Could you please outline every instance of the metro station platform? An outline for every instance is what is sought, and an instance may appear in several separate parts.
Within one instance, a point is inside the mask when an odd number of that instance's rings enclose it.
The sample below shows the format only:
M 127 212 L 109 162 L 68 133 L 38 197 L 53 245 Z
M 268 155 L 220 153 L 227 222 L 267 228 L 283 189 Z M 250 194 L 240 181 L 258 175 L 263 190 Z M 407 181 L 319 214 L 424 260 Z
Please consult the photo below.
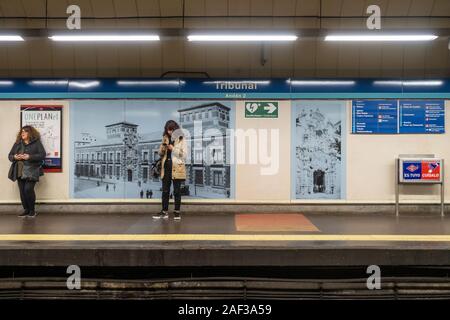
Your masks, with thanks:
M 310 299 L 398 299 L 407 298 L 448 299 L 450 295 L 450 219 L 436 214 L 403 214 L 398 218 L 391 214 L 295 213 L 194 213 L 188 212 L 177 222 L 171 217 L 167 220 L 153 220 L 150 213 L 102 214 L 70 213 L 41 213 L 35 218 L 20 218 L 13 214 L 0 214 L 0 298 L 39 299 L 45 298 L 60 299 Z M 77 265 L 81 268 L 82 290 L 68 290 L 66 285 L 68 265 Z M 381 268 L 382 286 L 380 290 L 369 290 L 366 285 L 369 265 L 376 265 Z
M 71 265 L 107 267 L 132 267 L 251 266 L 359 266 L 372 264 L 391 266 L 450 266 L 450 218 L 432 214 L 412 214 L 404 213 L 398 218 L 389 214 L 372 215 L 356 214 L 250 213 L 220 214 L 216 213 L 185 213 L 180 222 L 174 221 L 172 216 L 167 220 L 154 220 L 150 213 L 104 214 L 69 214 L 41 213 L 35 218 L 20 218 L 13 214 L 0 214 L 0 266 L 66 266 Z

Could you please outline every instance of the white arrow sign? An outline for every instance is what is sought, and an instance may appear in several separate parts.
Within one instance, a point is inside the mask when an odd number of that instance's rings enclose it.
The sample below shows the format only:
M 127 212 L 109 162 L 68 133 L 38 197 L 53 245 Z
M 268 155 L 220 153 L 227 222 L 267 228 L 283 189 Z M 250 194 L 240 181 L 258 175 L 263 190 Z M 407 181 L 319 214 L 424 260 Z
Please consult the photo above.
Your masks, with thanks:
M 268 106 L 266 106 L 265 105 L 264 110 L 269 110 L 268 112 L 269 114 L 274 112 L 277 108 L 274 104 L 270 103 L 269 102 Z

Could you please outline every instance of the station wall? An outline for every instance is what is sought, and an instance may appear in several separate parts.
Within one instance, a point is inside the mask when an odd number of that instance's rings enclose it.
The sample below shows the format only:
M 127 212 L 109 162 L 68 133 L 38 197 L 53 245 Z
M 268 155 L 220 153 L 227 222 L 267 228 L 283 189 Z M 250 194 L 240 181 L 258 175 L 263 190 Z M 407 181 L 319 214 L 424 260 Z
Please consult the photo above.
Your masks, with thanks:
M 394 159 L 401 153 L 433 153 L 439 157 L 450 160 L 450 134 L 449 130 L 444 134 L 419 134 L 375 135 L 351 134 L 351 100 L 335 100 L 345 105 L 345 119 L 346 125 L 342 132 L 345 142 L 342 146 L 345 157 L 342 163 L 345 185 L 340 196 L 333 199 L 315 199 L 297 198 L 293 192 L 295 176 L 295 162 L 292 156 L 295 152 L 293 134 L 294 130 L 293 109 L 299 101 L 280 100 L 278 118 L 260 118 L 256 119 L 244 117 L 245 101 L 237 100 L 231 104 L 235 110 L 235 130 L 257 129 L 257 141 L 267 141 L 266 149 L 270 151 L 273 139 L 280 139 L 278 154 L 279 168 L 274 175 L 260 175 L 263 171 L 268 169 L 268 165 L 260 162 L 253 164 L 236 162 L 235 174 L 229 178 L 234 180 L 234 194 L 227 199 L 222 198 L 203 200 L 195 199 L 195 201 L 282 202 L 317 202 L 321 203 L 338 202 L 358 203 L 365 202 L 392 202 L 394 198 Z M 38 200 L 55 201 L 90 201 L 73 195 L 70 179 L 74 169 L 71 162 L 73 151 L 72 131 L 73 119 L 72 107 L 77 100 L 72 101 L 64 100 L 9 100 L 0 102 L 1 135 L 0 150 L 4 160 L 0 162 L 0 203 L 18 203 L 19 196 L 16 184 L 7 179 L 9 164 L 7 155 L 13 143 L 20 124 L 20 105 L 28 104 L 63 105 L 63 173 L 47 173 L 37 187 Z M 403 187 L 404 199 L 421 202 L 438 200 L 438 187 L 411 186 Z M 446 101 L 446 124 L 450 123 L 450 101 Z M 268 140 L 261 139 L 261 132 L 269 133 Z M 445 170 L 446 182 L 450 179 L 450 170 Z M 271 129 L 278 129 L 276 136 L 270 136 Z M 446 188 L 446 198 L 450 198 L 450 189 Z M 128 201 L 129 199 L 119 197 L 116 201 Z M 160 201 L 156 198 L 149 201 Z
M 10 163 L 7 157 L 19 131 L 20 127 L 20 106 L 26 104 L 59 105 L 63 105 L 63 124 L 62 129 L 63 133 L 62 150 L 63 172 L 59 173 L 47 173 L 36 186 L 36 195 L 38 199 L 53 200 L 67 200 L 69 197 L 69 156 L 70 149 L 69 140 L 69 102 L 61 100 L 41 100 L 23 101 L 0 101 L 0 117 L 1 121 L 0 132 L 1 136 L 0 149 L 1 156 L 0 167 L 0 201 L 18 201 L 19 195 L 17 185 L 7 178 Z
M 347 199 L 353 201 L 367 201 L 387 200 L 394 201 L 395 175 L 394 177 L 395 167 L 394 159 L 400 154 L 433 154 L 447 161 L 446 168 L 450 159 L 450 133 L 448 127 L 450 119 L 450 101 L 447 100 L 445 108 L 447 129 L 445 134 L 407 134 L 385 135 L 363 135 L 347 133 L 348 140 L 347 147 L 348 159 L 347 163 L 348 181 Z M 401 186 L 402 194 L 400 199 L 421 200 L 427 201 L 439 199 L 439 186 Z M 347 115 L 347 121 L 351 124 L 351 102 L 348 102 Z M 450 179 L 450 170 L 444 170 L 446 185 Z M 450 197 L 450 191 L 447 187 L 445 192 L 446 198 Z
M 279 101 L 278 118 L 245 118 L 245 101 L 238 101 L 236 105 L 236 128 L 246 131 L 255 129 L 258 135 L 255 141 L 258 147 L 258 164 L 244 163 L 237 162 L 236 175 L 236 196 L 237 200 L 263 201 L 267 200 L 276 201 L 290 200 L 291 155 L 291 122 L 290 101 Z M 270 153 L 271 148 L 275 148 L 278 145 L 278 152 L 273 153 L 277 156 L 271 161 L 276 164 L 272 166 L 265 163 L 263 154 L 267 149 Z M 276 173 L 272 175 L 265 174 L 261 174 L 262 172 L 269 173 L 273 168 Z M 273 144 L 274 138 L 280 142 L 277 144 Z M 249 156 L 248 150 L 246 150 L 247 160 Z M 262 136 L 263 131 L 267 138 Z

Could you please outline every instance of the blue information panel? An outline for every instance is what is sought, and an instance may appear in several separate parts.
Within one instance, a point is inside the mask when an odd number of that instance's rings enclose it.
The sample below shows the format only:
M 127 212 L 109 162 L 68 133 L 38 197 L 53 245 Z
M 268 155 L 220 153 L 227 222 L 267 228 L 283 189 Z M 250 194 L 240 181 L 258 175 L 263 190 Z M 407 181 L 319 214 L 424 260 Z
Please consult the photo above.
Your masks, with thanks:
M 399 133 L 445 133 L 445 107 L 444 100 L 432 100 L 428 101 L 422 100 L 415 101 L 409 100 L 400 100 L 400 124 Z
M 352 107 L 352 133 L 367 133 L 390 134 L 394 134 L 398 133 L 398 100 L 354 100 Z

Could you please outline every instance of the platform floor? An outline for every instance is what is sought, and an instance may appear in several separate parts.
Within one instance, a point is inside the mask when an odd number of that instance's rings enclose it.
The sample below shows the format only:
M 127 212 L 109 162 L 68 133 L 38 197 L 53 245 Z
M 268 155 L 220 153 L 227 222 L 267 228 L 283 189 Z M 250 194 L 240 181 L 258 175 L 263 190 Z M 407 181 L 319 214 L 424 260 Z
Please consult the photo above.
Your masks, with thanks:
M 185 265 L 189 266 L 218 265 L 232 266 L 239 265 L 364 265 L 370 263 L 385 265 L 450 265 L 450 218 L 433 215 L 404 214 L 397 218 L 393 215 L 338 214 L 264 213 L 253 214 L 249 213 L 221 214 L 214 213 L 184 214 L 180 222 L 174 221 L 172 216 L 167 220 L 154 220 L 149 213 L 133 214 L 47 214 L 43 213 L 34 218 L 20 218 L 12 214 L 0 215 L 0 265 L 67 265 L 72 263 L 105 266 L 158 266 Z

